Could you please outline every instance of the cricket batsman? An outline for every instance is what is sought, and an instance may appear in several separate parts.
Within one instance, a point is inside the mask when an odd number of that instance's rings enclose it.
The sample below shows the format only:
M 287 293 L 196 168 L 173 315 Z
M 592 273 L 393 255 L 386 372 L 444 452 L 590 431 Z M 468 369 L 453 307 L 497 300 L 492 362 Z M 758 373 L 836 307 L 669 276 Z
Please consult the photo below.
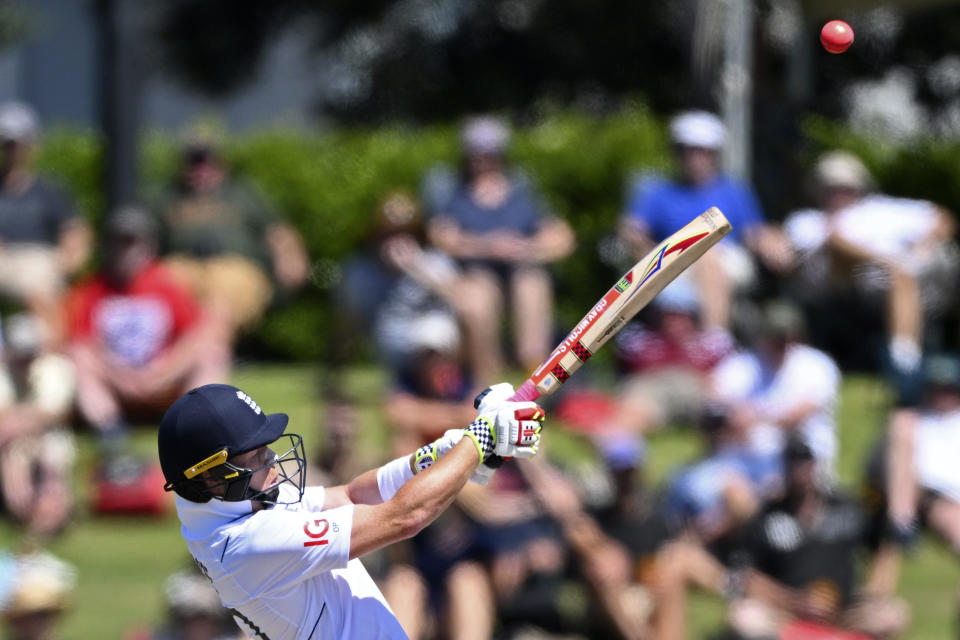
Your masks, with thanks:
M 166 490 L 176 492 L 176 506 L 188 550 L 216 588 L 225 607 L 231 610 L 242 629 L 251 637 L 272 640 L 343 638 L 353 640 L 407 638 L 384 598 L 358 558 L 364 554 L 413 536 L 435 519 L 448 507 L 468 479 L 483 482 L 490 477 L 483 462 L 492 455 L 531 458 L 538 449 L 544 413 L 534 402 L 510 402 L 513 386 L 503 383 L 487 389 L 476 398 L 477 417 L 467 428 L 447 431 L 442 437 L 410 454 L 362 474 L 343 487 L 305 487 L 306 460 L 301 435 L 285 432 L 289 417 L 282 413 L 267 414 L 248 394 L 230 385 L 212 384 L 193 389 L 178 399 L 166 412 L 159 426 L 158 445 Z

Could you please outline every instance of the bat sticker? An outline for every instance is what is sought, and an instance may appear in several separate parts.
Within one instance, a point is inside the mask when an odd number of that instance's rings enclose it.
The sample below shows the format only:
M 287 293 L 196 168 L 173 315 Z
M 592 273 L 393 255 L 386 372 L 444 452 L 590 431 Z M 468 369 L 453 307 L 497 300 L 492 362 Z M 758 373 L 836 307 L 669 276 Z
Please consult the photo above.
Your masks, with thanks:
M 663 259 L 665 256 L 678 251 L 681 253 L 688 248 L 709 234 L 705 232 L 694 235 L 682 240 L 671 246 L 664 245 L 657 253 L 651 261 L 646 270 L 640 282 L 640 287 L 654 274 L 661 269 Z

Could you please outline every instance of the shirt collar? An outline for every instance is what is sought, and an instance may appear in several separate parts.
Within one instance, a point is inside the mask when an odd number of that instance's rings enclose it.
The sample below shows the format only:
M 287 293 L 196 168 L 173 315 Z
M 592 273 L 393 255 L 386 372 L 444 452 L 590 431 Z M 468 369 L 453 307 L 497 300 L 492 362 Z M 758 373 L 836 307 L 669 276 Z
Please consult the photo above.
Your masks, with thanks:
M 219 528 L 231 522 L 250 515 L 254 512 L 252 502 L 248 500 L 237 502 L 229 502 L 213 499 L 206 503 L 196 503 L 185 499 L 179 496 L 175 496 L 175 502 L 178 515 L 182 524 L 182 533 L 186 539 L 205 539 L 215 532 Z

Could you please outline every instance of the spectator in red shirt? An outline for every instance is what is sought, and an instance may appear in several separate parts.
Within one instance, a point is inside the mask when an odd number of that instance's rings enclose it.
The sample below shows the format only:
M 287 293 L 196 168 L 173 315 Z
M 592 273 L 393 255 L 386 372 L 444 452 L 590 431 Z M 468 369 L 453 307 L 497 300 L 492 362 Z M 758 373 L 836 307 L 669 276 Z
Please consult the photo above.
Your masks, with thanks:
M 122 448 L 128 415 L 142 417 L 155 416 L 186 390 L 207 383 L 225 381 L 230 363 L 229 347 L 225 341 L 217 340 L 194 298 L 174 280 L 157 260 L 157 230 L 155 221 L 141 209 L 127 206 L 112 215 L 107 225 L 104 261 L 100 271 L 71 290 L 67 301 L 68 349 L 77 369 L 77 402 L 81 417 L 103 437 L 103 445 L 114 452 Z

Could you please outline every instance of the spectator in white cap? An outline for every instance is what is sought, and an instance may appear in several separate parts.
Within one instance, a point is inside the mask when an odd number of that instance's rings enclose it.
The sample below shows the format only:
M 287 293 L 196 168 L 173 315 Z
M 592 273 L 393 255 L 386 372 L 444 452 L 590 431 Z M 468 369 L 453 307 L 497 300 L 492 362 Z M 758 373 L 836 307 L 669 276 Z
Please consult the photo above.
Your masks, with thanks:
M 450 424 L 457 424 L 473 410 L 472 399 L 475 393 L 475 373 L 461 346 L 461 334 L 456 316 L 448 310 L 435 309 L 422 314 L 410 323 L 408 337 L 412 351 L 403 364 L 396 370 L 393 389 L 386 397 L 385 410 L 391 429 L 395 450 L 402 452 L 419 442 L 434 439 L 445 432 Z
M 9 581 L 0 606 L 5 630 L 5 637 L 18 640 L 53 640 L 62 636 L 57 632 L 63 615 L 70 605 L 76 586 L 76 572 L 74 568 L 48 553 L 39 552 L 17 556 L 3 568 L 5 581 Z
M 736 291 L 744 289 L 753 283 L 756 274 L 751 253 L 756 254 L 768 267 L 778 270 L 784 269 L 789 255 L 778 231 L 764 223 L 763 213 L 752 190 L 747 186 L 722 173 L 720 161 L 721 152 L 726 141 L 726 129 L 718 117 L 705 111 L 688 111 L 680 114 L 671 120 L 669 128 L 678 164 L 679 174 L 676 179 L 645 177 L 632 186 L 621 226 L 621 233 L 633 251 L 640 256 L 711 206 L 717 206 L 732 223 L 733 229 L 717 250 L 709 253 L 690 272 L 697 283 L 704 322 L 708 327 L 726 328 L 729 324 L 731 301 Z
M 539 194 L 520 173 L 508 169 L 504 161 L 510 135 L 506 124 L 496 118 L 480 117 L 467 121 L 462 130 L 463 168 L 459 183 L 442 196 L 434 195 L 428 203 L 435 209 L 428 228 L 429 238 L 438 248 L 457 259 L 463 267 L 467 281 L 480 292 L 480 299 L 493 318 L 499 317 L 505 301 L 509 299 L 513 318 L 516 359 L 522 367 L 533 369 L 551 349 L 551 326 L 542 319 L 552 317 L 553 287 L 547 265 L 569 255 L 574 245 L 573 232 L 567 223 L 551 214 Z M 499 353 L 499 338 L 494 337 L 488 346 L 489 353 Z
M 129 640 L 241 640 L 246 638 L 233 621 L 229 611 L 222 605 L 218 593 L 209 579 L 195 568 L 175 572 L 168 576 L 163 585 L 166 618 L 157 629 L 148 631 L 136 631 L 128 634 Z
M 927 201 L 891 197 L 875 191 L 873 178 L 858 157 L 844 151 L 831 151 L 820 156 L 811 173 L 811 187 L 817 207 L 797 211 L 788 216 L 784 224 L 786 235 L 798 257 L 799 292 L 815 319 L 817 310 L 831 308 L 831 316 L 838 301 L 880 311 L 874 317 L 886 318 L 886 326 L 877 328 L 886 332 L 887 362 L 895 375 L 915 373 L 920 362 L 926 328 L 952 304 L 954 277 L 957 271 L 957 252 L 952 240 L 955 224 L 952 214 L 941 206 Z M 835 327 L 833 331 L 862 337 L 865 327 L 857 322 L 857 326 Z M 823 339 L 833 342 L 845 342 L 844 338 L 827 336 Z
M 42 319 L 47 328 L 46 334 L 54 344 L 61 336 L 59 299 L 68 277 L 85 264 L 91 249 L 91 232 L 62 189 L 36 174 L 32 165 L 32 155 L 40 133 L 38 119 L 31 108 L 17 101 L 0 105 L 0 295 L 24 305 Z

